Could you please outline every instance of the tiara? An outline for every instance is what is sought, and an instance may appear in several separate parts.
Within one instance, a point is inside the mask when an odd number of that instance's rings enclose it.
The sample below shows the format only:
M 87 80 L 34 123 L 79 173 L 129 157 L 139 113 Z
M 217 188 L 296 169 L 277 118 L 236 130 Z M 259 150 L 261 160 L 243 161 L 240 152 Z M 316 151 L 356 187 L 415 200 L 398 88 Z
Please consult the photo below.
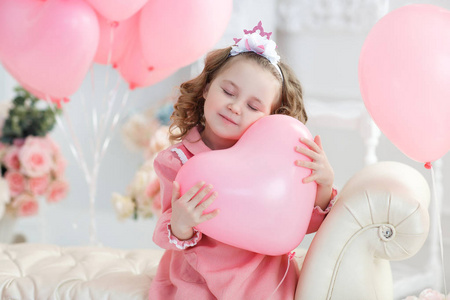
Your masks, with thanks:
M 259 21 L 258 25 L 253 28 L 253 30 L 244 30 L 244 35 L 241 39 L 234 38 L 235 43 L 232 47 L 230 52 L 230 56 L 234 56 L 244 52 L 254 52 L 264 57 L 270 61 L 272 65 L 274 65 L 283 80 L 283 76 L 280 68 L 278 65 L 280 58 L 276 51 L 276 43 L 269 39 L 273 32 L 265 32 L 262 26 L 262 22 Z

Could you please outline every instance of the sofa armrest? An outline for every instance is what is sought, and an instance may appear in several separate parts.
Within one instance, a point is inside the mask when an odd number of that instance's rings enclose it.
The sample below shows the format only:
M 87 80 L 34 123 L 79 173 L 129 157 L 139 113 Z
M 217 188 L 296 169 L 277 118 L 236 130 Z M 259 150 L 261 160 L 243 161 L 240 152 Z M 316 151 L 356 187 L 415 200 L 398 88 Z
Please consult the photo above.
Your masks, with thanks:
M 405 259 L 414 255 L 422 246 L 427 238 L 429 227 L 428 205 L 430 198 L 430 192 L 427 182 L 419 172 L 411 167 L 397 162 L 381 162 L 364 168 L 350 179 L 339 194 L 337 202 L 315 236 L 304 260 L 296 293 L 296 300 L 312 299 L 319 300 L 331 299 L 338 300 L 388 300 L 393 298 L 392 278 L 389 261 Z
M 0 291 L 1 299 L 55 299 L 67 300 L 72 299 L 120 300 L 124 299 L 147 300 L 151 281 L 155 275 L 163 250 L 121 250 L 103 247 L 61 247 L 53 245 L 31 244 L 0 244 Z

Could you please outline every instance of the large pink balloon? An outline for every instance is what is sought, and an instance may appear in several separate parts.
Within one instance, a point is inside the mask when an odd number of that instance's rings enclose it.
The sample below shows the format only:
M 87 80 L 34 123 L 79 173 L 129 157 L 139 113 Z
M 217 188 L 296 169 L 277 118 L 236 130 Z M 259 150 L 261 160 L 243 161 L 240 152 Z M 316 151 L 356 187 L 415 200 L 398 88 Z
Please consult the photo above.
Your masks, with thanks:
M 129 46 L 130 42 L 135 35 L 138 35 L 138 13 L 125 21 L 117 22 L 112 22 L 106 19 L 102 16 L 98 14 L 97 16 L 99 21 L 100 34 L 98 46 L 94 59 L 95 62 L 101 64 L 110 64 L 115 65 L 117 62 L 123 55 L 127 46 Z
M 429 162 L 440 159 L 450 148 L 450 11 L 433 5 L 418 4 L 405 6 L 391 12 L 377 22 L 369 34 L 362 48 L 359 64 L 359 77 L 361 93 L 365 104 L 371 116 L 382 131 L 401 151 L 414 160 L 421 162 Z
M 214 218 L 199 225 L 198 230 L 222 242 L 251 251 L 269 255 L 280 255 L 290 252 L 301 242 L 307 230 L 312 212 L 316 193 L 316 182 L 303 184 L 301 180 L 311 174 L 310 169 L 297 167 L 294 163 L 297 159 L 310 160 L 293 149 L 298 145 L 306 147 L 298 141 L 300 137 L 312 138 L 310 132 L 300 121 L 286 115 L 272 115 L 260 119 L 248 129 L 237 143 L 232 148 L 203 153 L 193 157 L 180 169 L 176 179 L 180 184 L 182 194 L 199 181 L 204 181 L 214 186 L 214 190 L 218 191 L 218 197 L 208 210 L 220 209 L 220 213 Z
M 144 56 L 148 63 L 156 69 L 180 68 L 189 64 L 198 59 L 215 45 L 219 40 L 226 28 L 232 12 L 232 0 L 152 0 L 147 3 L 141 11 L 140 32 Z
M 79 87 L 92 62 L 97 47 L 99 35 L 98 21 L 94 11 L 88 4 L 81 0 L 49 0 L 45 1 L 27 0 L 0 0 L 0 60 L 7 65 L 13 76 L 20 82 L 51 97 L 58 98 L 64 98 L 74 93 Z
M 113 21 L 121 21 L 129 18 L 139 11 L 145 4 L 149 0 L 85 0 L 88 2 L 95 8 L 98 13 L 99 13 L 107 19 Z

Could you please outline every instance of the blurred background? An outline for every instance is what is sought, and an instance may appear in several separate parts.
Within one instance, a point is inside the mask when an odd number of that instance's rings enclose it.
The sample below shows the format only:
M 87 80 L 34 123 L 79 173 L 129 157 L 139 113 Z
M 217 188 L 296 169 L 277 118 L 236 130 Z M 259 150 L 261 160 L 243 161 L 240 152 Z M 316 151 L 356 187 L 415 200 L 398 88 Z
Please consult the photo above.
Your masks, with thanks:
M 152 209 L 138 215 L 136 220 L 131 214 L 120 216 L 120 211 L 126 204 L 119 201 L 119 195 L 113 200 L 114 192 L 125 198 L 140 182 L 149 183 L 151 178 L 136 179 L 137 173 L 151 156 L 151 142 L 161 138 L 156 132 L 170 113 L 170 107 L 176 97 L 179 84 L 195 76 L 202 69 L 203 58 L 176 71 L 166 79 L 147 87 L 129 88 L 129 84 L 110 66 L 96 64 L 92 66 L 79 90 L 63 105 L 65 113 L 59 117 L 60 122 L 49 134 L 58 145 L 67 162 L 65 176 L 70 188 L 66 197 L 57 203 L 40 203 L 39 212 L 33 216 L 17 218 L 13 233 L 28 242 L 51 243 L 62 245 L 81 245 L 98 244 L 110 247 L 129 249 L 136 248 L 158 248 L 151 240 L 157 217 Z M 385 14 L 401 6 L 413 3 L 428 3 L 450 9 L 450 1 L 360 0 L 235 0 L 233 10 L 224 34 L 214 48 L 232 45 L 234 37 L 241 37 L 243 29 L 251 29 L 261 20 L 266 31 L 273 31 L 272 38 L 277 42 L 280 55 L 295 71 L 303 85 L 306 107 L 310 119 L 307 125 L 313 135 L 320 135 L 326 152 L 335 172 L 335 184 L 340 189 L 349 178 L 366 165 L 378 161 L 398 161 L 416 168 L 432 184 L 431 172 L 420 163 L 411 160 L 396 148 L 377 128 L 368 115 L 361 98 L 358 80 L 358 61 L 361 48 L 370 29 Z M 420 274 L 430 274 L 421 286 L 397 287 L 396 297 L 402 297 L 429 287 L 439 289 L 441 285 L 440 256 L 436 225 L 432 224 L 429 240 L 418 255 L 405 261 L 393 264 L 395 279 Z M 439 210 L 441 214 L 448 285 L 450 284 L 450 204 L 448 200 L 450 168 L 448 154 L 435 163 L 438 199 L 442 204 Z M 102 120 L 101 109 L 110 110 L 109 121 L 103 129 L 105 149 L 101 162 L 97 161 L 98 175 L 95 197 L 90 197 L 86 169 L 83 169 L 83 158 L 87 169 L 92 168 L 94 147 L 98 132 L 95 126 Z M 0 65 L 0 104 L 8 103 L 15 95 L 14 88 L 19 83 Z M 104 103 L 111 97 L 115 98 L 113 104 Z M 306 247 L 312 237 L 307 237 L 303 243 Z

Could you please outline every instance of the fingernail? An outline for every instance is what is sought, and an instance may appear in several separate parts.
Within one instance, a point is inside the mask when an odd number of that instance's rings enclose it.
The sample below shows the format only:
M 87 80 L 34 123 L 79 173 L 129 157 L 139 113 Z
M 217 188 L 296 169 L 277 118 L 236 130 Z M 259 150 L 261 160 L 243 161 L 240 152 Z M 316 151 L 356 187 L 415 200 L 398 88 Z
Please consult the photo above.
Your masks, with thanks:
M 299 147 L 298 145 L 296 148 L 297 151 L 300 151 L 301 149 L 300 145 Z

